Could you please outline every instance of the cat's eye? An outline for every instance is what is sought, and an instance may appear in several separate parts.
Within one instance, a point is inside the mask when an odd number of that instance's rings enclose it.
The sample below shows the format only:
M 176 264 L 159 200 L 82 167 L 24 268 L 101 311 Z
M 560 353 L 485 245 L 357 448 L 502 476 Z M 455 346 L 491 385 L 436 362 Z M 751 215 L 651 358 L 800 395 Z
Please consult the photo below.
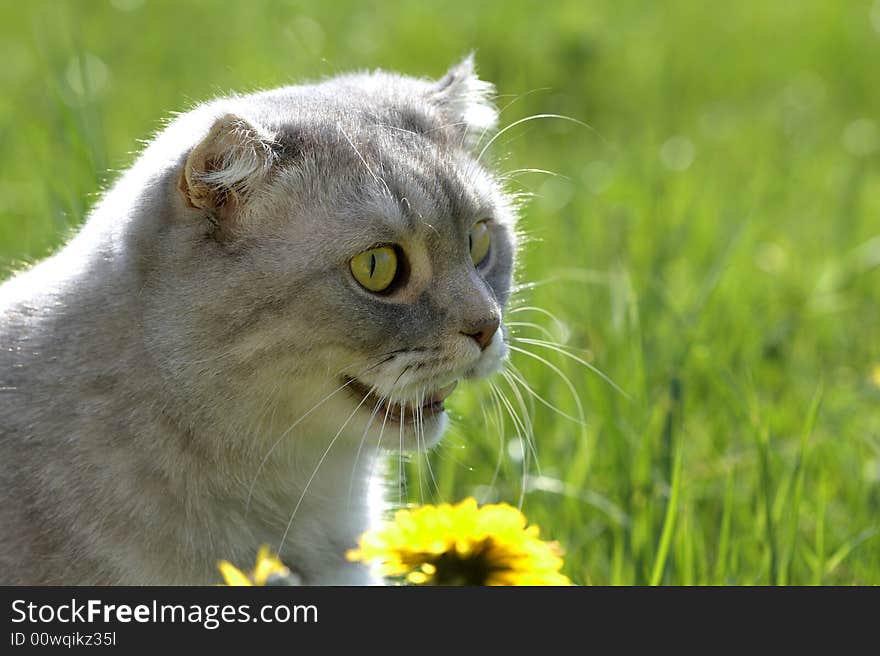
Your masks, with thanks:
M 476 223 L 472 226 L 468 237 L 470 254 L 473 264 L 479 266 L 487 257 L 490 249 L 491 237 L 487 220 L 483 220 Z
M 394 248 L 389 246 L 383 246 L 364 251 L 354 257 L 350 261 L 350 267 L 352 274 L 359 284 L 369 291 L 377 293 L 387 290 L 394 281 L 398 270 L 398 259 Z

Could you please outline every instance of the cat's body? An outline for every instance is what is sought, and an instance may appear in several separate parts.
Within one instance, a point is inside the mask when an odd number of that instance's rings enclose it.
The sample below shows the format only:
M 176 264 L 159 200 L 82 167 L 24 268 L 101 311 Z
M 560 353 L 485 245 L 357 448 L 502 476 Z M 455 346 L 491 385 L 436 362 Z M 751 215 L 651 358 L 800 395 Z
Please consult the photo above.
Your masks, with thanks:
M 425 415 L 418 437 L 430 445 L 445 428 L 442 401 L 450 382 L 492 372 L 506 353 L 499 318 L 509 293 L 513 252 L 513 209 L 497 182 L 474 159 L 468 147 L 496 118 L 485 97 L 490 87 L 476 78 L 468 59 L 437 83 L 376 72 L 211 102 L 174 119 L 99 203 L 79 233 L 57 254 L 0 286 L 0 584 L 209 584 L 217 581 L 216 560 L 250 563 L 259 544 L 269 544 L 311 584 L 370 583 L 368 571 L 344 560 L 359 534 L 381 513 L 382 452 L 417 446 L 411 414 Z M 351 258 L 389 244 L 400 257 L 394 285 L 374 294 L 352 277 Z M 486 218 L 492 249 L 482 262 L 471 262 L 473 226 Z

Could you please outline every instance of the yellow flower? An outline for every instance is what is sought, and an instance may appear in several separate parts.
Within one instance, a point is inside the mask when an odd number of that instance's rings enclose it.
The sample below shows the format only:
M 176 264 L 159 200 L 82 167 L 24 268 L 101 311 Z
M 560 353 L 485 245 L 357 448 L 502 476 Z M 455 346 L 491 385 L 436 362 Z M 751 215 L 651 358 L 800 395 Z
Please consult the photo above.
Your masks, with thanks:
M 527 526 L 526 518 L 520 511 L 506 504 L 495 504 L 479 507 L 472 497 L 456 505 L 422 506 L 415 509 L 398 511 L 393 520 L 361 536 L 358 548 L 347 552 L 348 560 L 377 563 L 383 576 L 403 578 L 410 583 L 422 585 L 571 585 L 569 579 L 558 571 L 563 564 L 559 544 L 540 540 L 538 526 Z
M 290 571 L 267 546 L 263 544 L 258 551 L 255 568 L 248 574 L 240 570 L 226 560 L 218 561 L 218 566 L 227 586 L 262 586 L 278 584 L 294 585 L 291 581 L 295 578 Z
M 880 363 L 876 363 L 873 367 L 871 373 L 871 380 L 876 387 L 880 388 Z

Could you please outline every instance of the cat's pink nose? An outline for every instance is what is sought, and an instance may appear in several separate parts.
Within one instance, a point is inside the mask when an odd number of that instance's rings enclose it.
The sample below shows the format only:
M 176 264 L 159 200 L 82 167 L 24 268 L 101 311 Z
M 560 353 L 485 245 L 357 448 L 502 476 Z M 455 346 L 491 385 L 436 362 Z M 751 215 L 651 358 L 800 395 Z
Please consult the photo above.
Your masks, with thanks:
M 493 336 L 497 332 L 500 322 L 498 317 L 492 316 L 478 323 L 462 333 L 474 339 L 477 343 L 481 350 L 485 350 L 491 341 Z

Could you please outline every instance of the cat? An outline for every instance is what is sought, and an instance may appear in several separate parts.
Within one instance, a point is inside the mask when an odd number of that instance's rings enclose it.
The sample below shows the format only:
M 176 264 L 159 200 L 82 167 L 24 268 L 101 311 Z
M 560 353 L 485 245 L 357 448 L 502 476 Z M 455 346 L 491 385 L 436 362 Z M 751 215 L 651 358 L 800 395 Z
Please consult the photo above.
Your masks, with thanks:
M 477 142 L 498 123 L 491 84 L 478 78 L 470 55 L 436 81 L 380 71 L 342 75 L 316 83 L 215 99 L 176 117 L 155 137 L 94 208 L 77 234 L 56 254 L 0 285 L 0 584 L 200 585 L 218 583 L 217 559 L 250 564 L 259 545 L 268 543 L 307 585 L 380 584 L 368 568 L 344 559 L 360 534 L 383 516 L 382 469 L 385 453 L 434 446 L 448 425 L 443 402 L 459 380 L 486 377 L 500 368 L 508 349 L 502 315 L 511 291 L 516 248 L 516 206 L 499 179 L 476 156 Z

